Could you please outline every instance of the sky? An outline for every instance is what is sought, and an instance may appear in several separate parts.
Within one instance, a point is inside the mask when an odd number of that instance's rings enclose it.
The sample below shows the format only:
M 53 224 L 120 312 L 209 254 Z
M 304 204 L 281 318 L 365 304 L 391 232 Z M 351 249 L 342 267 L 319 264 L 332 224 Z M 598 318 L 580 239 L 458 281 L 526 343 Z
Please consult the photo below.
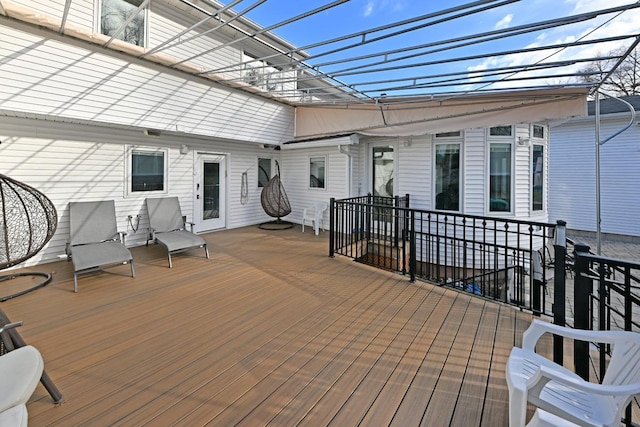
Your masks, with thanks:
M 596 38 L 640 32 L 640 9 L 629 10 L 618 16 L 611 14 L 584 22 L 529 33 L 500 40 L 454 49 L 450 49 L 401 61 L 393 61 L 385 66 L 366 66 L 385 59 L 381 57 L 353 60 L 364 55 L 418 46 L 438 40 L 460 37 L 464 38 L 478 33 L 570 16 L 595 10 L 634 3 L 634 0 L 520 0 L 485 11 L 349 49 L 343 47 L 361 42 L 360 37 L 306 49 L 313 57 L 307 62 L 311 65 L 319 65 L 322 71 L 338 75 L 339 80 L 373 90 L 376 86 L 363 84 L 384 80 L 422 76 L 430 74 L 479 70 L 528 63 L 539 60 L 554 61 L 575 57 L 591 57 L 606 53 L 619 46 L 628 46 L 633 40 L 536 53 L 501 55 L 452 63 L 433 64 L 447 59 L 533 47 L 543 44 L 573 42 L 583 37 Z M 279 36 L 299 47 L 303 47 L 387 25 L 467 3 L 472 1 L 404 0 L 351 0 L 273 30 Z M 246 15 L 264 28 L 335 2 L 330 0 L 268 0 Z M 365 37 L 370 38 L 418 25 L 414 23 L 390 30 L 376 32 Z M 235 10 L 239 12 L 254 2 L 247 0 L 236 6 Z M 384 72 L 366 73 L 362 71 L 379 67 L 390 68 Z M 393 59 L 407 53 L 392 53 L 387 58 Z M 420 64 L 425 62 L 431 63 L 427 65 L 407 67 L 410 64 Z M 507 1 L 495 1 L 488 4 L 494 6 Z M 345 58 L 350 61 L 342 63 L 331 63 Z M 419 54 L 427 49 L 407 51 Z M 344 50 L 329 54 L 325 53 L 340 48 Z M 378 87 L 389 87 L 388 83 Z

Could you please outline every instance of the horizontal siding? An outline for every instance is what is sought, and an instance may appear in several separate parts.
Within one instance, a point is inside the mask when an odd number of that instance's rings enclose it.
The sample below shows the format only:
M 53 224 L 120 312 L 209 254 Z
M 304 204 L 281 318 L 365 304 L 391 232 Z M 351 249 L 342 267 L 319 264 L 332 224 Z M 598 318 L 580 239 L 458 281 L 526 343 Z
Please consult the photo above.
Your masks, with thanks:
M 0 109 L 122 125 L 181 131 L 196 134 L 244 141 L 278 143 L 291 139 L 293 134 L 293 108 L 258 97 L 219 86 L 211 82 L 123 56 L 116 53 L 109 53 L 82 43 L 69 43 L 53 35 L 0 26 L 0 38 L 9 42 L 0 45 L 0 55 L 11 59 L 0 64 Z
M 568 228 L 587 231 L 596 231 L 596 166 L 594 122 L 569 122 L 552 128 L 550 134 L 550 186 L 549 207 L 551 220 L 566 220 Z M 638 184 L 640 180 L 640 126 L 632 127 L 600 147 L 601 189 L 601 232 L 634 236 L 640 236 L 640 222 L 637 218 L 640 207 Z M 601 138 L 605 139 L 629 123 L 627 119 L 612 120 L 602 117 Z
M 340 152 L 337 146 L 331 147 L 313 148 L 281 151 L 281 174 L 282 182 L 292 208 L 292 213 L 284 219 L 297 223 L 301 223 L 304 209 L 316 202 L 323 201 L 329 202 L 331 198 L 341 199 L 348 197 L 348 157 Z M 326 172 L 327 176 L 325 189 L 309 188 L 309 160 L 311 156 L 327 156 Z M 329 218 L 328 211 L 325 215 L 325 224 L 328 228 Z
M 179 196 L 183 213 L 189 221 L 193 220 L 194 190 L 194 160 L 198 152 L 225 154 L 227 158 L 227 228 L 236 228 L 259 223 L 270 219 L 261 208 L 260 191 L 257 187 L 257 156 L 264 152 L 255 144 L 165 135 L 157 138 L 146 137 L 140 132 L 38 121 L 26 119 L 0 118 L 0 172 L 34 187 L 49 197 L 56 207 L 59 217 L 58 229 L 55 236 L 40 253 L 28 261 L 26 265 L 55 260 L 64 255 L 65 244 L 69 235 L 68 202 L 76 201 L 115 200 L 118 229 L 128 232 L 127 246 L 144 244 L 148 227 L 148 219 L 144 205 L 144 197 L 160 197 L 158 194 L 125 195 L 125 144 L 168 148 L 168 195 Z M 247 170 L 249 177 L 248 191 L 243 197 L 242 174 Z M 139 223 L 129 223 L 127 215 L 141 215 Z M 179 153 L 180 144 L 187 144 L 190 150 L 185 156 Z M 135 231 L 132 226 L 139 226 Z
M 429 136 L 424 136 L 419 138 L 415 137 L 409 140 L 405 140 L 401 138 L 398 150 L 398 163 L 397 172 L 398 180 L 397 195 L 410 194 L 410 203 L 412 207 L 419 209 L 430 209 L 432 199 L 432 155 L 431 142 Z
M 486 187 L 487 179 L 486 175 L 488 168 L 485 167 L 487 157 L 486 150 L 486 130 L 477 128 L 465 130 L 465 136 L 463 152 L 464 160 L 464 168 L 463 172 L 464 186 L 463 201 L 464 211 L 463 213 L 471 215 L 484 215 L 486 206 Z

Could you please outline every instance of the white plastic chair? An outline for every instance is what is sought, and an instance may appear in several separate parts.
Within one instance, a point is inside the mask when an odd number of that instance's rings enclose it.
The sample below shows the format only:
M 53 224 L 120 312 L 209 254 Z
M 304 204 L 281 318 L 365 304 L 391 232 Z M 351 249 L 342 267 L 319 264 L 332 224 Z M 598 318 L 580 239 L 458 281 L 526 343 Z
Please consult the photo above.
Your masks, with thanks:
M 26 427 L 28 423 L 28 416 L 26 404 L 33 393 L 42 375 L 44 363 L 39 351 L 31 346 L 23 346 L 0 356 L 0 427 Z
M 525 426 L 527 402 L 562 419 L 581 426 L 620 426 L 620 421 L 627 406 L 633 397 L 640 392 L 640 334 L 634 332 L 614 331 L 598 331 L 578 330 L 551 324 L 535 319 L 524 334 L 522 348 L 513 348 L 507 362 L 506 375 L 509 392 L 509 422 L 511 427 Z M 612 344 L 612 353 L 607 370 L 601 384 L 585 381 L 576 374 L 535 352 L 535 344 L 544 333 L 550 333 L 576 340 Z
M 315 234 L 318 235 L 320 226 L 321 224 L 323 231 L 325 230 L 324 225 L 324 213 L 328 208 L 329 206 L 327 202 L 319 202 L 314 204 L 314 205 L 304 209 L 303 213 L 302 224 L 302 232 L 304 232 L 305 223 L 307 220 L 311 221 L 314 228 Z

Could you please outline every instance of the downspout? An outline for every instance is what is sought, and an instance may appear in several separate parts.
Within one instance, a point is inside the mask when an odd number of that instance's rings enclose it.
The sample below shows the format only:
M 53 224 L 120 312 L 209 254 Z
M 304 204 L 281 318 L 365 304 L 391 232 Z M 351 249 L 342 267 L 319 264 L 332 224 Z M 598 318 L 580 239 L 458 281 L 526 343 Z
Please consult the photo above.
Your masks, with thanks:
M 340 144 L 338 147 L 339 152 L 347 157 L 347 190 L 348 188 L 347 196 L 348 198 L 352 197 L 352 168 L 353 158 L 349 148 L 352 145 L 359 143 L 359 136 L 355 134 L 350 136 L 350 143 L 347 145 Z
M 601 123 L 600 110 L 600 95 L 599 91 L 596 91 L 595 96 L 595 119 L 596 161 L 596 216 L 597 228 L 596 232 L 597 242 L 597 255 L 601 255 L 601 194 L 600 159 L 600 147 L 612 139 L 628 129 L 634 124 L 636 117 L 636 113 L 634 107 L 626 101 L 615 97 L 610 97 L 627 105 L 630 111 L 630 119 L 627 125 L 610 136 L 603 141 L 600 141 L 600 127 Z

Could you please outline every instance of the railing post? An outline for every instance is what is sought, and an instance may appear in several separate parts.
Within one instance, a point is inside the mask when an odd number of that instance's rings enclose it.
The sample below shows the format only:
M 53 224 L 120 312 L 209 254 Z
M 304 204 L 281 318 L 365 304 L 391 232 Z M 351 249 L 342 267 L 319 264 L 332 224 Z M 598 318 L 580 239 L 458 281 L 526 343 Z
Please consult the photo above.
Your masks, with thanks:
M 593 284 L 592 279 L 588 278 L 589 268 L 589 260 L 584 256 L 589 254 L 589 246 L 582 244 L 575 244 L 575 253 L 574 310 L 574 325 L 575 329 L 590 329 L 590 325 L 591 315 L 589 305 L 590 297 L 592 293 Z M 574 363 L 576 374 L 588 381 L 589 377 L 589 343 L 576 340 L 574 344 Z
M 554 297 L 552 309 L 554 320 L 554 324 L 562 326 L 566 325 L 566 252 L 567 248 L 566 241 L 566 222 L 561 220 L 557 220 L 554 236 Z M 553 347 L 554 361 L 563 366 L 563 338 L 554 335 L 553 340 Z
M 415 210 L 410 210 L 410 219 L 409 224 L 408 231 L 410 238 L 410 260 L 409 264 L 410 276 L 410 281 L 414 282 L 416 278 L 417 248 L 416 248 L 415 217 Z
M 335 249 L 334 247 L 335 239 L 334 233 L 336 232 L 335 221 L 335 198 L 330 198 L 330 214 L 329 237 L 329 257 L 334 257 L 334 253 Z

